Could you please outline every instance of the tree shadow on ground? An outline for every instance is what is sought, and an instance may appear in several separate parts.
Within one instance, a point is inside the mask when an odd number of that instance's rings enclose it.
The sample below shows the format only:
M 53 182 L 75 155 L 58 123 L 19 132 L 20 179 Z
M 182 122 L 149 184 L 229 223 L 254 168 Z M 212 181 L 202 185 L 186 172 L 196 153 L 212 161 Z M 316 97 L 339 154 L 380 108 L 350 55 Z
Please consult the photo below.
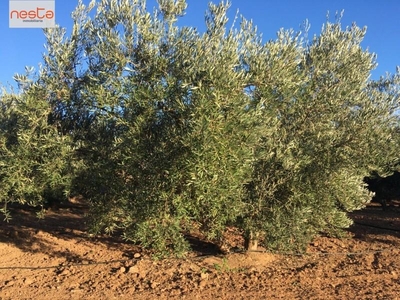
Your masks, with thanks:
M 68 261 L 77 262 L 84 260 L 91 262 L 91 261 L 74 252 L 67 245 L 63 251 L 56 250 L 52 242 L 51 238 L 73 243 L 98 243 L 105 244 L 108 249 L 122 249 L 129 248 L 132 252 L 138 247 L 115 236 L 99 235 L 91 238 L 87 233 L 86 215 L 87 211 L 87 207 L 83 205 L 69 204 L 60 207 L 56 210 L 51 210 L 47 211 L 43 219 L 38 218 L 37 213 L 41 210 L 36 208 L 26 206 L 16 205 L 11 206 L 10 210 L 12 218 L 9 222 L 4 221 L 0 222 L 0 243 L 12 244 L 24 252 L 39 253 L 43 253 L 53 257 L 57 257 L 64 258 Z
M 381 242 L 390 243 L 390 240 L 380 238 L 380 236 L 391 236 L 396 239 L 395 243 L 398 243 L 398 239 L 400 238 L 400 212 L 399 201 L 394 201 L 391 207 L 389 207 L 384 211 L 381 206 L 376 204 L 371 204 L 361 210 L 353 212 L 349 214 L 350 218 L 355 222 L 349 229 L 350 232 L 354 234 L 354 238 L 370 242 Z
M 49 210 L 43 220 L 37 217 L 38 209 L 26 206 L 15 205 L 10 208 L 12 215 L 12 220 L 8 223 L 4 221 L 0 223 L 0 243 L 11 244 L 26 252 L 46 254 L 50 256 L 64 258 L 68 261 L 75 261 L 88 260 L 66 246 L 64 250 L 55 249 L 50 237 L 73 243 L 102 243 L 109 249 L 121 250 L 126 253 L 125 257 L 130 258 L 135 252 L 144 252 L 139 246 L 120 238 L 118 231 L 113 235 L 99 235 L 91 238 L 87 233 L 86 214 L 88 208 L 84 205 L 70 203 L 55 210 Z M 351 213 L 350 217 L 354 220 L 354 224 L 349 229 L 355 238 L 367 242 L 378 242 L 385 243 L 391 246 L 400 246 L 400 203 L 396 202 L 393 206 L 384 211 L 380 206 L 372 204 L 361 210 Z M 217 255 L 224 254 L 220 247 L 211 242 L 207 242 L 202 236 L 190 234 L 185 236 L 191 247 L 191 256 Z M 230 249 L 242 247 L 241 235 L 233 229 L 229 229 L 225 238 L 228 242 Z
M 136 252 L 147 253 L 142 248 L 135 244 L 121 238 L 121 232 L 115 232 L 111 235 L 98 235 L 91 237 L 87 232 L 87 217 L 88 207 L 80 204 L 68 203 L 60 206 L 55 210 L 52 209 L 47 211 L 43 219 L 38 218 L 37 214 L 41 209 L 22 205 L 13 205 L 9 208 L 12 218 L 9 222 L 4 221 L 0 222 L 0 243 L 12 244 L 24 252 L 37 253 L 42 253 L 54 257 L 64 258 L 70 262 L 91 261 L 75 252 L 66 245 L 64 250 L 61 251 L 53 246 L 52 240 L 56 239 L 72 243 L 100 243 L 106 245 L 107 249 L 121 250 L 126 254 L 122 255 L 130 260 Z M 192 256 L 219 255 L 223 253 L 218 246 L 213 243 L 205 241 L 202 237 L 193 235 L 187 235 L 185 236 L 191 247 Z

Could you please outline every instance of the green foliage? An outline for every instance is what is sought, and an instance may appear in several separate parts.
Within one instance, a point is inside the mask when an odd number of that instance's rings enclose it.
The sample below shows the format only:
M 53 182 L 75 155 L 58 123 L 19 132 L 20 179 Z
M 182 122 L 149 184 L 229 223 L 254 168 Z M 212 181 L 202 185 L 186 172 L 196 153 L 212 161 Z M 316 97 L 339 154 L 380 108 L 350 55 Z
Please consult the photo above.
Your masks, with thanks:
M 375 56 L 359 46 L 366 32 L 354 25 L 343 30 L 339 19 L 334 23 L 327 22 L 321 33 L 310 41 L 291 30 L 279 30 L 277 39 L 264 43 L 252 23 L 242 18 L 240 24 L 228 27 L 227 11 L 230 3 L 210 4 L 206 16 L 207 31 L 202 35 L 192 28 L 176 26 L 178 18 L 184 16 L 186 1 L 159 0 L 159 9 L 150 14 L 146 9 L 146 1 L 120 0 L 105 0 L 85 7 L 80 1 L 73 15 L 74 25 L 70 38 L 62 28 L 46 29 L 47 52 L 38 82 L 19 96 L 4 96 L 2 142 L 4 153 L 19 153 L 19 159 L 29 162 L 22 165 L 32 171 L 39 160 L 40 176 L 35 178 L 35 197 L 48 187 L 63 186 L 71 178 L 73 191 L 85 197 L 91 205 L 90 222 L 93 233 L 120 231 L 125 238 L 154 249 L 157 256 L 182 255 L 189 249 L 184 236 L 196 227 L 210 240 L 223 244 L 223 233 L 227 225 L 242 228 L 246 238 L 258 236 L 270 250 L 301 251 L 313 237 L 321 232 L 336 235 L 352 223 L 346 213 L 361 208 L 372 198 L 364 187 L 363 178 L 372 170 L 385 171 L 385 167 L 398 161 L 396 149 L 398 144 L 398 109 L 400 73 L 375 81 L 369 79 L 375 64 Z M 9 187 L 4 190 L 31 195 L 27 183 L 16 192 Z M 24 168 L 24 176 L 14 178 L 33 178 Z M 27 136 L 29 130 L 39 133 Z M 37 113 L 29 118 L 31 109 Z M 13 161 L 8 165 L 20 165 Z
M 48 118 L 51 108 L 46 100 L 46 91 L 36 84 L 25 86 L 21 94 L 10 94 L 3 90 L 1 98 L 1 110 L 0 121 L 1 125 L 0 138 L 1 163 L 0 167 L 1 189 L 0 200 L 4 205 L 2 211 L 7 219 L 11 218 L 6 208 L 8 204 L 13 202 L 43 207 L 48 199 L 61 196 L 66 197 L 72 177 L 72 149 L 67 136 L 61 135 L 55 127 L 48 124 Z M 59 197 L 58 201 L 63 200 Z
M 393 113 L 398 107 L 399 91 L 388 96 L 382 94 L 372 87 L 369 77 L 375 63 L 374 56 L 361 48 L 360 44 L 365 32 L 354 25 L 343 31 L 338 23 L 326 23 L 321 34 L 305 47 L 303 41 L 289 31 L 278 32 L 278 39 L 265 44 L 261 59 L 264 63 L 260 69 L 253 70 L 256 86 L 257 103 L 263 110 L 265 134 L 259 131 L 262 142 L 257 145 L 257 163 L 254 170 L 254 181 L 248 185 L 250 204 L 247 215 L 243 219 L 249 230 L 265 232 L 266 243 L 271 247 L 286 250 L 304 245 L 319 232 L 338 234 L 342 228 L 348 227 L 352 223 L 345 213 L 360 208 L 370 200 L 370 195 L 363 187 L 363 177 L 374 169 L 382 169 L 384 161 L 396 157 L 396 144 L 392 138 L 394 126 L 398 121 Z
M 162 258 L 174 255 L 180 257 L 184 255 L 189 249 L 189 245 L 182 232 L 182 226 L 179 219 L 173 218 L 170 216 L 162 216 L 154 219 L 149 219 L 138 224 L 131 224 L 131 227 L 126 229 L 124 235 L 125 238 L 139 242 L 145 247 L 153 249 L 155 253 L 154 258 Z

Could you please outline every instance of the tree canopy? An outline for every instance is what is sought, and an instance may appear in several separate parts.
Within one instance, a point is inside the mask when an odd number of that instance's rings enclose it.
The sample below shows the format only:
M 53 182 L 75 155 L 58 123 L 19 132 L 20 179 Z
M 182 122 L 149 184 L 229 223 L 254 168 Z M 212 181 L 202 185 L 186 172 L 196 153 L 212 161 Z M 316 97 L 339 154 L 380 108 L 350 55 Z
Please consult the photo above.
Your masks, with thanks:
M 186 5 L 184 0 L 158 0 L 159 7 L 151 14 L 146 8 L 146 1 L 122 0 L 105 0 L 84 5 L 81 1 L 72 15 L 74 23 L 71 35 L 67 37 L 64 28 L 45 29 L 47 41 L 43 68 L 35 81 L 18 95 L 3 93 L 1 102 L 2 202 L 21 201 L 28 195 L 39 204 L 46 191 L 62 190 L 81 195 L 90 203 L 90 228 L 94 232 L 122 230 L 124 237 L 152 248 L 160 255 L 182 255 L 190 248 L 185 236 L 195 231 L 223 247 L 223 233 L 229 225 L 241 229 L 250 249 L 261 241 L 269 250 L 299 251 L 318 233 L 339 234 L 352 223 L 346 213 L 363 207 L 371 198 L 362 179 L 372 171 L 385 172 L 398 161 L 398 111 L 400 72 L 373 81 L 370 76 L 376 64 L 375 55 L 360 47 L 366 30 L 353 25 L 343 29 L 339 18 L 333 23 L 327 21 L 320 34 L 309 41 L 304 33 L 287 30 L 278 31 L 276 39 L 264 42 L 252 22 L 242 17 L 237 25 L 227 27 L 229 3 L 209 4 L 205 17 L 207 31 L 201 33 L 191 27 L 177 26 L 177 19 L 184 16 Z

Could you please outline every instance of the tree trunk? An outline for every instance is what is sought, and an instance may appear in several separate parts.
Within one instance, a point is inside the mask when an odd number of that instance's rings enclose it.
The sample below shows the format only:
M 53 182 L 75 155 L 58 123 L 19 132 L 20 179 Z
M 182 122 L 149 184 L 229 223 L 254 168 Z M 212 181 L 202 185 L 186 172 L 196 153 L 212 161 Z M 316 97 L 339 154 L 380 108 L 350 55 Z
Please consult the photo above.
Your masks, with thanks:
M 250 231 L 246 234 L 245 241 L 245 247 L 247 251 L 253 251 L 257 250 L 258 246 L 259 237 L 259 233 L 258 232 Z

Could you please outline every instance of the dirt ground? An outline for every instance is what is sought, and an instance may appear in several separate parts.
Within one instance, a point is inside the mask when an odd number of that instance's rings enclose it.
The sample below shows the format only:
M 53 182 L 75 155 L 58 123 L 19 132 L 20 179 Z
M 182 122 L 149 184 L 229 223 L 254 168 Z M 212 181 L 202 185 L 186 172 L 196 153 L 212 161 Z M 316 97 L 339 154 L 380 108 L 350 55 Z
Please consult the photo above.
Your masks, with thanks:
M 274 255 L 264 252 L 238 253 L 241 241 L 232 233 L 232 254 L 220 255 L 214 246 L 193 240 L 194 250 L 187 259 L 171 259 L 155 261 L 137 246 L 109 237 L 88 237 L 85 231 L 84 208 L 78 204 L 48 212 L 45 220 L 39 220 L 31 209 L 18 208 L 14 210 L 14 217 L 10 223 L 0 222 L 0 299 L 200 299 L 389 299 L 400 299 L 400 209 L 398 203 L 385 212 L 378 206 L 372 205 L 351 215 L 355 222 L 349 231 L 348 238 L 340 240 L 323 236 L 315 240 L 304 255 Z

